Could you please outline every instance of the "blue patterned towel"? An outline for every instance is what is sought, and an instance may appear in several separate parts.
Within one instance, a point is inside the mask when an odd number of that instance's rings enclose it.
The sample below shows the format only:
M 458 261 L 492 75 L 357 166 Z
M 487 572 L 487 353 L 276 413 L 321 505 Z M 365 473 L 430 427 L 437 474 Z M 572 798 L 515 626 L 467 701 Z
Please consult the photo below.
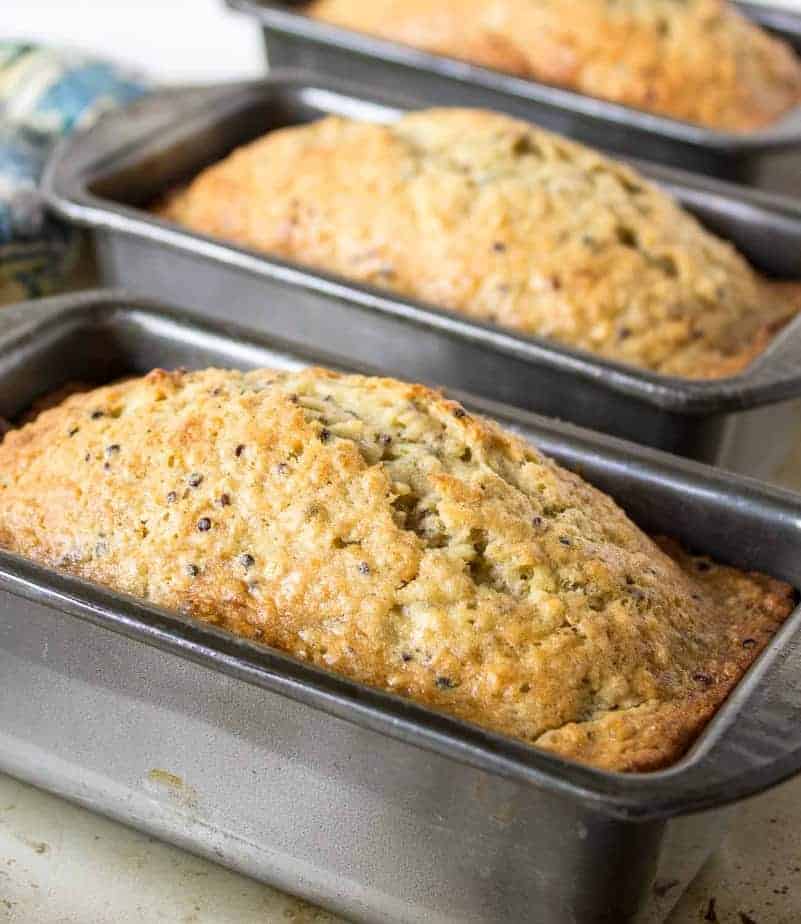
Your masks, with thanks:
M 46 217 L 37 189 L 38 181 L 50 150 L 63 135 L 75 129 L 88 126 L 105 112 L 131 101 L 146 92 L 147 82 L 125 72 L 112 64 L 77 52 L 41 47 L 26 43 L 0 41 L 0 302 L 37 295 L 57 286 L 75 258 L 77 237 L 74 232 Z

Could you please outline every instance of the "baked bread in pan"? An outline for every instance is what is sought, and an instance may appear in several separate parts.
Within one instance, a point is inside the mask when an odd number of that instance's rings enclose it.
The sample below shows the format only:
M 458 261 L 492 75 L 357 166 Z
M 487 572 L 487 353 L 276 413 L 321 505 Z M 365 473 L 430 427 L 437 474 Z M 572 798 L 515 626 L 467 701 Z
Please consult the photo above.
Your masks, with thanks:
M 790 587 L 762 575 L 737 571 L 645 535 L 611 499 L 516 437 L 423 386 L 319 370 L 239 372 L 211 369 L 199 372 L 162 372 L 69 397 L 5 437 L 0 448 L 0 545 L 25 556 L 217 625 L 352 678 L 579 761 L 621 771 L 657 769 L 678 760 L 788 614 L 794 602 Z
M 310 16 L 333 24 L 463 60 L 719 130 L 741 132 L 761 127 L 773 122 L 801 102 L 801 61 L 787 44 L 763 30 L 722 0 L 421 0 L 315 0 L 307 10 Z
M 592 150 L 507 116 L 478 110 L 434 109 L 406 115 L 386 126 L 332 117 L 312 124 L 275 131 L 235 151 L 156 207 L 157 214 L 200 232 L 370 284 L 525 333 L 540 336 L 656 372 L 691 378 L 725 377 L 743 370 L 799 306 L 799 289 L 762 279 L 733 247 L 711 234 L 667 196 L 632 170 Z

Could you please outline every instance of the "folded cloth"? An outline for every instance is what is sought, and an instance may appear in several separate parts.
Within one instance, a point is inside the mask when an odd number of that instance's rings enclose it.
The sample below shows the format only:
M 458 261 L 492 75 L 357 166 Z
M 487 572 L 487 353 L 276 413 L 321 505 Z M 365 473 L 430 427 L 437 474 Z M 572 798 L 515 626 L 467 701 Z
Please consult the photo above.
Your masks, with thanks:
M 35 296 L 59 287 L 74 264 L 78 253 L 78 233 L 47 216 L 38 189 L 38 182 L 50 151 L 59 139 L 75 129 L 89 126 L 105 112 L 131 101 L 147 91 L 147 82 L 110 63 L 75 51 L 36 46 L 29 43 L 0 41 L 0 302 Z

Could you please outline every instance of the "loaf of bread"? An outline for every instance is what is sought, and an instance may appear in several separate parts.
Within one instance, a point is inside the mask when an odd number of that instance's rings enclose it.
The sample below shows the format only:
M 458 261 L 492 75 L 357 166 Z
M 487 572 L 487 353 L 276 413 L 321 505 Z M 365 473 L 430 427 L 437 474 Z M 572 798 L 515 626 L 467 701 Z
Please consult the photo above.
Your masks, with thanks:
M 310 16 L 344 27 L 635 107 L 721 130 L 739 132 L 757 128 L 775 121 L 801 101 L 801 62 L 790 47 L 753 24 L 723 0 L 456 0 L 315 0 L 308 9 Z
M 746 574 L 650 541 L 611 499 L 496 426 L 422 386 L 323 371 L 156 372 L 69 398 L 5 437 L 0 448 L 0 546 L 225 628 L 354 679 L 583 762 L 620 770 L 644 770 L 669 764 L 681 755 L 791 610 L 790 587 L 758 574 Z
M 412 113 L 387 126 L 335 118 L 276 131 L 234 152 L 156 208 L 158 214 L 194 230 L 378 286 L 528 334 L 537 335 L 661 373 L 694 378 L 721 377 L 739 372 L 761 351 L 792 312 L 799 296 L 761 278 L 732 247 L 710 234 L 667 196 L 628 168 L 586 148 L 506 116 L 475 110 L 445 109 Z

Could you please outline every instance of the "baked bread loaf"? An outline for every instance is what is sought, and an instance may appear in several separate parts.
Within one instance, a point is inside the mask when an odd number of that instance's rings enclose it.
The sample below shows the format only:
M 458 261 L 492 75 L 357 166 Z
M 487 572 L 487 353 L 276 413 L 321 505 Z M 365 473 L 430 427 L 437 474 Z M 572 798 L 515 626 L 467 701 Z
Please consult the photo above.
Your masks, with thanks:
M 155 209 L 160 215 L 198 231 L 368 283 L 529 334 L 538 335 L 658 372 L 697 379 L 735 374 L 757 355 L 793 311 L 788 290 L 761 279 L 733 248 L 706 231 L 668 197 L 631 170 L 591 150 L 507 116 L 476 110 L 440 109 L 408 114 L 389 126 L 333 118 L 277 131 L 239 149 Z
M 310 17 L 460 59 L 716 129 L 738 132 L 766 126 L 801 102 L 801 62 L 788 45 L 764 31 L 721 0 L 483 0 L 315 0 L 308 9 Z
M 792 596 L 789 587 L 759 574 L 745 574 L 648 539 L 608 497 L 496 426 L 422 386 L 322 371 L 163 372 L 73 396 L 7 436 L 0 447 L 0 546 L 223 627 L 353 678 L 581 761 L 619 770 L 646 770 L 677 760 L 790 611 Z

